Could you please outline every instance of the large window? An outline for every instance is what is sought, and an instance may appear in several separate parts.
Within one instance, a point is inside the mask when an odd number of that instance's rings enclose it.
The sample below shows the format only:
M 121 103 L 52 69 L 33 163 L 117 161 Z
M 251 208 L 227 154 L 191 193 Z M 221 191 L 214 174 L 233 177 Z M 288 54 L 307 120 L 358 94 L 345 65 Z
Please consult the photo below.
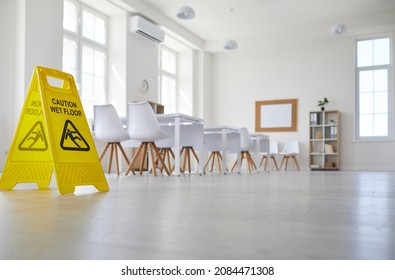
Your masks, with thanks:
M 357 80 L 356 109 L 357 115 L 356 122 L 357 122 L 356 129 L 357 140 L 388 139 L 392 137 L 392 115 L 391 64 L 391 41 L 389 37 L 359 40 L 356 43 L 356 76 Z
M 64 13 L 63 26 L 64 30 L 63 47 L 63 71 L 67 72 L 73 75 L 77 83 L 85 113 L 88 119 L 93 117 L 93 105 L 98 104 L 104 104 L 107 100 L 107 61 L 108 47 L 107 40 L 108 36 L 107 31 L 108 20 L 105 15 L 77 1 L 71 0 L 64 0 Z
M 159 78 L 160 82 L 160 103 L 165 107 L 165 113 L 176 113 L 177 111 L 178 97 L 177 93 L 178 89 L 177 64 L 178 64 L 177 57 L 177 53 L 167 48 L 162 46 L 160 52 L 160 74 Z

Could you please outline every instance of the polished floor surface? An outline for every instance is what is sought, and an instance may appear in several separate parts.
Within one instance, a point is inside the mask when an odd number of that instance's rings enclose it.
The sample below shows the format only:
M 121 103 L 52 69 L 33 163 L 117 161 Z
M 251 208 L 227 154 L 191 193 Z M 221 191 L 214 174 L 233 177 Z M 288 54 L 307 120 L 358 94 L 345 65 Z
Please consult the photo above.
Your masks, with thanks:
M 0 191 L 0 259 L 208 259 L 395 259 L 395 172 L 345 172 L 296 172 L 248 173 L 224 175 L 214 174 L 173 177 L 145 175 L 141 176 L 107 176 L 110 192 L 98 193 L 91 187 L 79 187 L 75 194 L 60 195 L 54 182 L 48 190 L 38 190 L 34 184 L 18 185 L 13 191 Z

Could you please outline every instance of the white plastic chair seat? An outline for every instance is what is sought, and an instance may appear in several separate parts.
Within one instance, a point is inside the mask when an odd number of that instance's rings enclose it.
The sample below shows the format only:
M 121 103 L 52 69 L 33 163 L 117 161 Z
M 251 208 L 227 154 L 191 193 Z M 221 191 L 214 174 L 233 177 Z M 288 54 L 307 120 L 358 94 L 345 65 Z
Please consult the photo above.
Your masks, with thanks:
M 129 164 L 129 161 L 123 148 L 120 142 L 128 140 L 129 136 L 123 126 L 114 106 L 110 104 L 106 105 L 94 105 L 94 122 L 93 124 L 95 137 L 96 139 L 107 143 L 100 156 L 100 160 L 102 160 L 108 149 L 111 148 L 110 156 L 108 166 L 108 173 L 110 173 L 112 164 L 113 155 L 115 155 L 116 167 L 118 176 L 120 173 L 119 168 L 118 153 L 118 149 L 120 150 L 127 164 Z
M 217 163 L 219 173 L 222 173 L 221 162 L 223 158 L 221 154 L 222 148 L 222 133 L 211 133 L 209 132 L 204 134 L 204 144 L 203 146 L 205 151 L 211 152 L 209 157 L 206 161 L 204 168 L 205 172 L 207 168 L 211 161 L 211 171 L 212 173 Z M 238 133 L 232 132 L 227 134 L 227 152 L 234 152 L 238 153 L 240 150 L 240 134 Z M 225 167 L 227 172 L 229 170 Z
M 147 153 L 151 155 L 150 158 L 153 166 L 152 171 L 156 177 L 156 166 L 155 162 L 157 157 L 167 175 L 171 174 L 163 159 L 163 157 L 155 144 L 156 141 L 169 137 L 162 131 L 151 106 L 148 102 L 144 101 L 145 102 L 129 103 L 127 109 L 127 129 L 130 139 L 141 142 L 141 144 L 132 159 L 126 171 L 127 176 L 131 171 L 134 176 L 134 166 L 138 159 L 140 162 L 140 176 L 143 171 Z
M 254 149 L 255 145 L 251 138 L 250 134 L 247 128 L 244 127 L 239 129 L 240 135 L 240 142 L 241 160 L 241 164 L 240 162 L 241 166 L 243 162 L 243 158 L 247 160 L 247 162 L 249 172 L 256 170 L 257 170 L 256 165 L 250 153 L 251 150 Z M 234 171 L 237 167 L 237 159 L 232 167 L 232 171 Z
M 293 140 L 293 141 L 288 142 L 284 147 L 281 153 L 279 154 L 283 156 L 283 158 L 280 165 L 280 171 L 282 167 L 284 162 L 285 162 L 285 171 L 287 171 L 287 168 L 289 159 L 293 160 L 294 164 L 295 164 L 298 171 L 300 170 L 298 162 L 296 157 L 299 153 L 299 143 L 297 140 Z
M 180 158 L 184 157 L 183 158 L 183 164 L 181 169 L 180 167 L 181 172 L 184 173 L 188 166 L 188 172 L 191 173 L 191 153 L 198 165 L 199 159 L 195 151 L 194 147 L 198 146 L 199 131 L 195 126 L 186 124 L 180 126 L 180 145 L 181 149 L 180 154 Z M 164 155 L 164 160 L 169 162 L 172 159 L 174 163 L 174 154 L 172 150 L 175 146 L 175 125 L 162 125 L 161 127 L 162 131 L 169 137 L 163 139 L 156 142 L 157 147 L 161 149 L 161 150 Z M 172 164 L 172 170 L 175 168 Z
M 278 154 L 278 142 L 274 140 L 270 139 L 269 141 L 270 151 L 270 157 L 272 161 L 275 166 L 277 171 L 279 170 L 278 163 L 277 165 L 276 157 Z M 268 158 L 267 160 L 268 154 L 268 152 L 262 152 L 262 157 L 260 162 L 260 166 L 261 168 L 264 163 L 264 170 L 267 170 L 267 166 Z M 261 145 L 261 151 L 265 151 L 263 150 L 267 147 L 263 147 L 262 142 Z

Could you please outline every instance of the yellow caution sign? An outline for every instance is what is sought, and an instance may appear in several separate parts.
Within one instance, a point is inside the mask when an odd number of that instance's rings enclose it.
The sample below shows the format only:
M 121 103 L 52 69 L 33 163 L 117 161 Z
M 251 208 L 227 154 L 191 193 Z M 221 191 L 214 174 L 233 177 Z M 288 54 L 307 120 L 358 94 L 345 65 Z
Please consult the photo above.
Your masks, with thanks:
M 39 188 L 48 188 L 53 170 L 55 174 L 59 192 L 63 194 L 75 192 L 75 186 L 93 185 L 100 191 L 108 191 L 109 189 L 93 140 L 72 75 L 57 70 L 36 66 L 34 72 L 19 121 L 0 182 L 0 190 L 12 189 L 19 183 L 36 182 Z M 61 88 L 52 83 L 61 81 Z

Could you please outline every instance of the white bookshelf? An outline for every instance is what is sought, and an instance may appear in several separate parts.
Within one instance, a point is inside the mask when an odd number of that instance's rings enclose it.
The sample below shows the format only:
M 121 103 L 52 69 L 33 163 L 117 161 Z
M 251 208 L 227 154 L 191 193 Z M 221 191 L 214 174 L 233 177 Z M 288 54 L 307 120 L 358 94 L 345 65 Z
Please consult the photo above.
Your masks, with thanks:
M 310 129 L 310 134 L 309 139 L 310 145 L 309 154 L 310 170 L 338 170 L 340 161 L 340 149 L 339 151 L 340 143 L 340 115 L 339 111 L 314 111 L 309 113 Z

